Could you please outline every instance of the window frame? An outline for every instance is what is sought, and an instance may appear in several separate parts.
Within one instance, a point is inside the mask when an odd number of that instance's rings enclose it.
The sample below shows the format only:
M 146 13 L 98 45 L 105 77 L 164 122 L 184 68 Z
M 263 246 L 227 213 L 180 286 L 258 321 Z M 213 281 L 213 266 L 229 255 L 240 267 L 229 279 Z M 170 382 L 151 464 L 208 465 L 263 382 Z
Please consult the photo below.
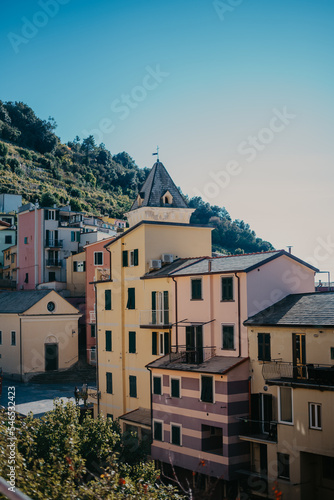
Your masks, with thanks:
M 107 311 L 111 311 L 112 309 L 112 293 L 111 289 L 105 289 L 104 292 L 104 302 L 105 300 L 104 309 Z
M 101 251 L 94 251 L 94 266 L 99 266 L 103 265 L 103 252 Z M 101 263 L 97 262 L 98 258 L 97 259 L 97 255 L 101 255 L 102 256 Z
M 5 243 L 6 244 L 10 244 L 11 246 L 12 242 L 12 235 L 5 235 Z M 6 241 L 6 240 L 10 240 L 8 241 Z
M 203 281 L 202 277 L 198 278 L 191 278 L 190 295 L 190 300 L 193 301 L 203 300 Z M 194 297 L 194 291 L 197 289 L 194 289 L 193 284 L 195 282 L 199 282 L 200 284 L 200 297 Z
M 309 428 L 313 430 L 322 430 L 322 404 L 320 403 L 316 403 L 310 402 L 308 403 L 309 411 Z M 313 405 L 315 408 L 314 415 L 314 419 L 315 421 L 313 426 L 312 424 L 313 417 L 312 414 L 312 409 Z M 319 423 L 319 414 L 316 408 L 320 408 L 320 426 Z
M 106 372 L 106 393 L 109 394 L 113 394 L 113 376 L 112 372 Z M 112 392 L 108 391 L 108 388 L 109 386 L 109 389 L 111 384 L 111 391 Z M 109 380 L 109 385 L 108 382 L 108 375 L 110 375 Z
M 112 331 L 110 330 L 105 330 L 105 351 L 108 352 L 112 352 Z M 110 343 L 110 348 L 111 349 L 107 349 L 107 346 L 108 348 Z M 108 338 L 109 336 L 109 340 Z M 109 334 L 111 335 L 108 335 Z M 109 341 L 110 339 L 110 342 Z
M 164 442 L 164 421 L 162 420 L 153 418 L 152 432 L 152 436 L 153 440 L 160 442 Z M 156 438 L 155 435 L 155 424 L 160 424 L 161 426 L 161 440 Z
M 207 404 L 214 404 L 215 402 L 215 381 L 213 376 L 209 375 L 201 375 L 200 380 L 200 401 Z M 202 399 L 202 382 L 203 378 L 211 379 L 212 381 L 212 401 L 206 401 Z
M 170 425 L 170 444 L 174 445 L 175 446 L 182 446 L 182 424 L 178 424 L 178 423 L 171 422 Z M 172 430 L 173 426 L 175 428 L 179 428 L 180 432 L 180 442 L 178 443 L 174 443 L 173 440 L 173 434 Z
M 137 376 L 133 375 L 129 375 L 129 397 L 132 398 L 136 398 L 138 397 L 137 382 Z M 135 395 L 131 394 L 131 388 L 133 388 L 133 385 L 131 384 L 131 380 L 135 382 Z
M 177 399 L 181 399 L 181 377 L 178 377 L 170 376 L 170 397 L 173 398 Z M 179 396 L 173 396 L 172 391 L 172 381 L 178 381 L 179 385 Z
M 221 302 L 232 302 L 235 300 L 234 297 L 234 277 L 232 276 L 221 276 L 221 281 L 220 279 L 221 287 L 221 295 L 220 293 Z M 232 286 L 232 298 L 224 298 L 223 295 L 224 286 L 223 285 L 223 280 L 231 280 Z
M 12 346 L 16 346 L 16 331 L 11 331 L 11 340 L 10 345 Z M 14 343 L 13 341 L 14 339 Z
M 128 334 L 128 353 L 131 354 L 135 354 L 137 353 L 136 336 L 136 331 L 129 331 Z M 131 351 L 130 349 L 131 346 Z M 133 349 L 134 346 L 134 351 Z
M 285 480 L 290 481 L 290 455 L 285 453 L 277 452 L 277 478 Z M 288 467 L 288 475 L 286 476 L 281 474 L 285 471 L 282 471 L 282 473 L 279 472 L 279 466 L 281 463 L 283 467 Z M 284 457 L 288 457 L 288 463 L 286 464 L 283 463 L 279 458 L 279 456 Z
M 221 326 L 221 338 L 222 344 L 221 350 L 228 351 L 234 351 L 236 350 L 235 343 L 236 345 L 235 339 L 236 341 L 235 336 L 236 331 L 235 328 L 235 324 L 230 323 L 222 323 Z M 232 327 L 233 331 L 233 346 L 232 348 L 224 347 L 224 327 Z
M 127 290 L 127 303 L 126 308 L 129 310 L 134 310 L 136 309 L 135 298 L 135 287 L 129 287 Z M 131 289 L 131 294 L 130 292 Z
M 292 387 L 280 386 L 278 388 L 278 422 L 281 424 L 289 425 L 293 426 L 294 424 L 294 415 L 293 396 L 293 391 Z M 289 389 L 291 392 L 291 422 L 283 420 L 282 421 L 281 414 L 281 391 L 282 387 L 284 389 Z
M 257 333 L 258 353 L 258 361 L 271 361 L 271 334 L 266 332 L 259 332 Z M 269 346 L 269 357 L 266 356 L 266 346 Z M 260 343 L 261 345 L 262 353 L 261 358 L 260 355 Z M 269 342 L 266 341 L 266 337 L 269 338 Z M 262 339 L 261 343 L 260 342 L 260 336 Z

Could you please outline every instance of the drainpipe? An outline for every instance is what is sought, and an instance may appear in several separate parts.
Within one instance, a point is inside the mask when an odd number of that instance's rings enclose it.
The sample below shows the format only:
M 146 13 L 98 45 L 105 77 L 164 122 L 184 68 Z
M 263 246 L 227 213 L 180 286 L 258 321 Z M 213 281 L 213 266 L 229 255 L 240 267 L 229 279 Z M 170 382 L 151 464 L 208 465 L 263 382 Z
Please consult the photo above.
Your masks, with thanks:
M 100 393 L 99 384 L 99 379 L 98 358 L 98 326 L 97 305 L 97 288 L 95 283 L 94 282 L 95 302 L 95 323 L 96 327 L 95 331 L 96 345 L 96 374 L 97 394 L 97 413 L 99 416 L 100 412 L 100 396 L 99 391 Z
M 235 275 L 238 281 L 238 357 L 240 357 L 241 353 L 241 320 L 240 301 L 240 278 L 236 272 Z
M 22 383 L 23 381 L 23 366 L 22 359 L 23 355 L 22 350 L 22 319 L 20 316 L 20 373 Z
M 150 439 L 151 445 L 153 442 L 153 405 L 152 386 L 152 373 L 151 369 L 147 366 L 146 368 L 147 368 L 150 374 L 150 406 L 151 424 L 151 441 Z M 162 384 L 162 392 L 163 390 L 163 382 Z
M 173 276 L 172 277 L 173 282 L 174 280 L 175 288 L 175 326 L 176 344 L 176 352 L 178 352 L 178 297 L 177 292 L 178 294 L 177 286 L 177 282 Z

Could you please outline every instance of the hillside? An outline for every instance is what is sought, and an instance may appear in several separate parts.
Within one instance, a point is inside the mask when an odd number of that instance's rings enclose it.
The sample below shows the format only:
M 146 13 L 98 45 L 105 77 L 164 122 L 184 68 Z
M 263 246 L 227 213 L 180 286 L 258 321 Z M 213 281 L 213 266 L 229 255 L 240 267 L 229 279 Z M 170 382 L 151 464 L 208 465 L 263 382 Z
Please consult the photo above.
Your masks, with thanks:
M 30 107 L 21 102 L 0 102 L 0 193 L 14 193 L 23 195 L 23 203 L 38 201 L 41 206 L 60 205 L 69 202 L 74 210 L 82 211 L 96 215 L 107 214 L 120 219 L 130 207 L 148 174 L 149 168 L 140 169 L 125 151 L 114 155 L 102 144 L 97 146 L 92 135 L 82 140 L 78 137 L 64 145 L 54 132 L 57 126 L 54 119 L 42 120 L 38 118 Z M 196 209 L 191 219 L 191 223 L 210 224 L 214 225 L 213 238 L 213 249 L 225 253 L 235 253 L 264 251 L 273 249 L 272 245 L 258 237 L 244 221 L 237 220 L 233 221 L 226 209 L 206 203 L 199 197 L 188 199 L 189 206 Z

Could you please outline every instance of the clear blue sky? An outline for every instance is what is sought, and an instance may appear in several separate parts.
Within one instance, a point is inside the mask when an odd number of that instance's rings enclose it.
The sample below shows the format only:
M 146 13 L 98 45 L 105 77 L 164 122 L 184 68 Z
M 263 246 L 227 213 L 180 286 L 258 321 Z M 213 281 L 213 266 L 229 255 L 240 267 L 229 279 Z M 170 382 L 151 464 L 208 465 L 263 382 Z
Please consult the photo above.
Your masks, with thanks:
M 1 72 L 0 100 L 21 100 L 31 106 L 40 117 L 54 116 L 58 124 L 57 133 L 65 143 L 78 135 L 82 138 L 93 131 L 98 142 L 103 142 L 114 153 L 126 150 L 141 167 L 153 165 L 153 150 L 159 143 L 162 160 L 177 184 L 190 196 L 200 194 L 211 203 L 225 206 L 232 217 L 246 220 L 259 236 L 270 241 L 278 248 L 291 244 L 295 254 L 334 272 L 333 184 L 334 59 L 334 2 L 330 0 L 228 0 L 224 1 L 188 0 L 150 1 L 92 0 L 3 0 L 1 8 L 0 49 Z

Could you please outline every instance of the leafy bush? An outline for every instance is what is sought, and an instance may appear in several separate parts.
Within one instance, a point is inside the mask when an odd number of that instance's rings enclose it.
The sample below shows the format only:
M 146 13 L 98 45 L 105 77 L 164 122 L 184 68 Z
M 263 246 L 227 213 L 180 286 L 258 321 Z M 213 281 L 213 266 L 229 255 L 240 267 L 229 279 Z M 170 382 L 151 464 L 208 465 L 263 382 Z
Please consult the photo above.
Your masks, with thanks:
M 0 157 L 2 157 L 6 158 L 6 157 L 8 153 L 8 148 L 4 143 L 0 142 Z

